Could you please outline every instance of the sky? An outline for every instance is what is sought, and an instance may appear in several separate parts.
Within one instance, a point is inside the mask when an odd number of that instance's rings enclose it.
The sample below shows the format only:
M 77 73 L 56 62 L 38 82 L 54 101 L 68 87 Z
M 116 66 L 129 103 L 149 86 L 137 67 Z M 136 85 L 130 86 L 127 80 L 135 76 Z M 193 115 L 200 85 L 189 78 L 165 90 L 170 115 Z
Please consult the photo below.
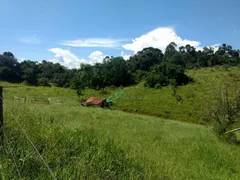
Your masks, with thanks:
M 166 46 L 171 42 L 175 42 L 178 46 L 190 44 L 199 49 L 210 46 L 217 48 L 220 44 L 224 43 L 232 45 L 234 49 L 240 49 L 240 25 L 239 21 L 240 17 L 240 0 L 203 0 L 199 1 L 185 0 L 177 1 L 147 0 L 0 0 L 0 53 L 7 51 L 12 52 L 19 61 L 27 60 L 40 61 L 45 60 L 61 64 L 69 68 L 79 68 L 80 63 L 86 63 L 93 64 L 97 62 L 101 62 L 105 56 L 122 56 L 126 60 L 132 55 L 146 47 L 153 47 L 161 49 L 164 52 Z

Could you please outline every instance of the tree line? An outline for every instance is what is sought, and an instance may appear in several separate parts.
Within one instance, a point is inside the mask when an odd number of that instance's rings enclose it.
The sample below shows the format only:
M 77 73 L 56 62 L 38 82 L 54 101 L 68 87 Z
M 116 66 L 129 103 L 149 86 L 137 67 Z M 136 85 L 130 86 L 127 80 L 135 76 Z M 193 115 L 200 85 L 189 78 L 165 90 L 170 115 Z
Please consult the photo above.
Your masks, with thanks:
M 132 56 L 126 61 L 121 57 L 106 56 L 102 63 L 97 63 L 93 65 L 87 64 L 81 64 L 79 69 L 69 69 L 63 66 L 58 63 L 54 63 L 43 60 L 42 63 L 28 60 L 19 63 L 11 52 L 5 52 L 0 55 L 0 80 L 12 82 L 23 82 L 32 85 L 47 86 L 54 85 L 60 87 L 70 87 L 76 89 L 90 88 L 99 89 L 109 86 L 129 86 L 143 81 L 145 82 L 145 86 L 159 88 L 162 86 L 173 85 L 177 86 L 186 84 L 192 81 L 191 77 L 188 77 L 185 73 L 186 69 L 191 69 L 205 67 L 211 67 L 219 65 L 230 66 L 236 66 L 240 64 L 240 51 L 233 49 L 231 45 L 222 44 L 216 51 L 211 47 L 204 47 L 203 50 L 196 50 L 196 48 L 190 45 L 182 46 L 177 49 L 177 45 L 172 41 L 166 48 L 164 53 L 159 49 L 151 47 L 145 48 Z
M 2 54 L 0 54 L 0 80 L 5 81 L 12 82 L 16 83 L 23 82 L 29 85 L 35 85 L 46 86 L 55 85 L 61 87 L 70 87 L 71 80 L 73 76 L 75 76 L 77 71 L 76 69 L 72 69 L 70 70 L 63 66 L 57 63 L 55 64 L 51 62 L 48 62 L 44 60 L 41 63 L 29 60 L 23 60 L 25 61 L 19 63 L 12 53 L 10 52 L 5 52 Z

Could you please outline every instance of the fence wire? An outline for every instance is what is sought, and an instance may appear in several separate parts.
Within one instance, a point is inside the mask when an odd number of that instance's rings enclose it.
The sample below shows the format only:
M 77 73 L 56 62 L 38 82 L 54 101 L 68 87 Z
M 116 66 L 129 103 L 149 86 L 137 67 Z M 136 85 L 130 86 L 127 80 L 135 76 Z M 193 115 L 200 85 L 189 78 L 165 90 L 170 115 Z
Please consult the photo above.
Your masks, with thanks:
M 53 178 L 54 180 L 58 180 L 57 179 L 54 174 L 53 172 L 48 165 L 40 153 L 37 148 L 34 144 L 25 130 L 21 125 L 18 120 L 16 116 L 10 111 L 10 114 L 17 124 L 20 129 L 27 139 L 37 154 L 40 158 L 43 163 Z M 5 103 L 2 104 L 6 107 L 7 107 Z M 0 97 L 2 101 L 3 102 L 4 102 L 2 98 Z

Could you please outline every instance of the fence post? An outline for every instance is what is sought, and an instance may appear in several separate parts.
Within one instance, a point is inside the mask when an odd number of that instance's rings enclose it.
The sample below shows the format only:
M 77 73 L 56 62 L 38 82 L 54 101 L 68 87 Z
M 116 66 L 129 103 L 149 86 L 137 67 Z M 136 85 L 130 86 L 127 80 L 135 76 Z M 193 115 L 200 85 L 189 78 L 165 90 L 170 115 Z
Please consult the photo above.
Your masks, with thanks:
M 4 87 L 0 86 L 0 152 L 1 150 L 4 154 L 4 137 L 3 124 L 4 126 L 3 119 L 3 88 Z

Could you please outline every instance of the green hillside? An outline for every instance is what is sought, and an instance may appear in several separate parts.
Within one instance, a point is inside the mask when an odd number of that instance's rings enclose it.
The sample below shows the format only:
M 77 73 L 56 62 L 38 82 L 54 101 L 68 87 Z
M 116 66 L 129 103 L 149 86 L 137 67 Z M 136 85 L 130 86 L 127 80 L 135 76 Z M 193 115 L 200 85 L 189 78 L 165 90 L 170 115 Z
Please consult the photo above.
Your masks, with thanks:
M 146 114 L 156 116 L 160 116 L 164 118 L 171 119 L 188 122 L 191 122 L 205 124 L 207 122 L 201 121 L 206 109 L 206 102 L 208 102 L 216 92 L 217 88 L 219 88 L 221 84 L 231 78 L 231 76 L 240 77 L 240 67 L 233 67 L 226 69 L 223 67 L 216 67 L 214 68 L 204 68 L 197 70 L 191 70 L 187 71 L 187 74 L 194 79 L 195 82 L 185 86 L 181 86 L 177 88 L 177 96 L 181 98 L 178 101 L 177 97 L 172 95 L 173 91 L 171 86 L 161 88 L 161 89 L 146 88 L 141 84 L 135 86 L 124 88 L 124 96 L 114 102 L 113 109 L 118 109 L 126 111 Z M 118 91 L 106 87 L 107 95 L 102 95 L 100 91 L 86 90 L 83 96 L 88 97 L 92 95 L 97 96 L 103 96 L 108 97 L 111 92 Z
M 224 179 L 240 179 L 240 170 L 239 146 L 227 144 L 219 140 L 211 129 L 205 126 L 175 121 L 179 120 L 199 123 L 196 114 L 189 115 L 190 112 L 195 113 L 205 97 L 209 97 L 215 86 L 230 74 L 238 74 L 239 68 L 232 68 L 228 71 L 216 68 L 212 69 L 193 70 L 188 72 L 194 79 L 195 83 L 180 87 L 177 92 L 183 99 L 182 105 L 172 96 L 170 87 L 159 89 L 150 89 L 139 86 L 124 88 L 125 95 L 120 99 L 115 101 L 113 108 L 175 119 L 170 121 L 162 118 L 97 108 L 86 108 L 78 105 L 77 95 L 75 90 L 52 87 L 35 87 L 18 84 L 1 83 L 4 87 L 4 94 L 5 141 L 6 155 L 0 155 L 0 179 L 26 179 L 51 179 L 51 175 L 37 154 L 24 134 L 21 128 L 26 132 L 53 172 L 57 179 Z M 62 100 L 61 104 L 33 104 L 29 101 L 34 97 L 47 98 L 53 100 Z M 27 96 L 27 104 L 25 104 L 13 100 L 13 96 Z M 84 95 L 101 95 L 99 91 L 86 90 Z M 108 94 L 116 90 L 107 89 Z M 109 95 L 101 92 L 103 97 Z
M 27 179 L 32 179 L 38 177 L 50 179 L 50 174 L 37 155 L 9 112 L 14 112 L 14 115 L 23 127 L 55 174 L 58 179 L 97 179 L 110 177 L 113 179 L 142 179 L 239 179 L 240 175 L 239 168 L 240 160 L 238 157 L 240 150 L 237 146 L 225 144 L 217 139 L 215 135 L 210 129 L 197 125 L 188 124 L 140 115 L 135 115 L 123 112 L 92 108 L 88 108 L 65 105 L 21 105 L 13 104 L 9 101 L 5 106 L 6 133 L 6 137 L 9 142 L 5 147 L 14 151 L 14 156 L 21 175 Z M 1 156 L 2 165 L 1 172 L 2 179 L 11 179 L 18 176 L 12 157 L 8 151 L 7 156 Z

